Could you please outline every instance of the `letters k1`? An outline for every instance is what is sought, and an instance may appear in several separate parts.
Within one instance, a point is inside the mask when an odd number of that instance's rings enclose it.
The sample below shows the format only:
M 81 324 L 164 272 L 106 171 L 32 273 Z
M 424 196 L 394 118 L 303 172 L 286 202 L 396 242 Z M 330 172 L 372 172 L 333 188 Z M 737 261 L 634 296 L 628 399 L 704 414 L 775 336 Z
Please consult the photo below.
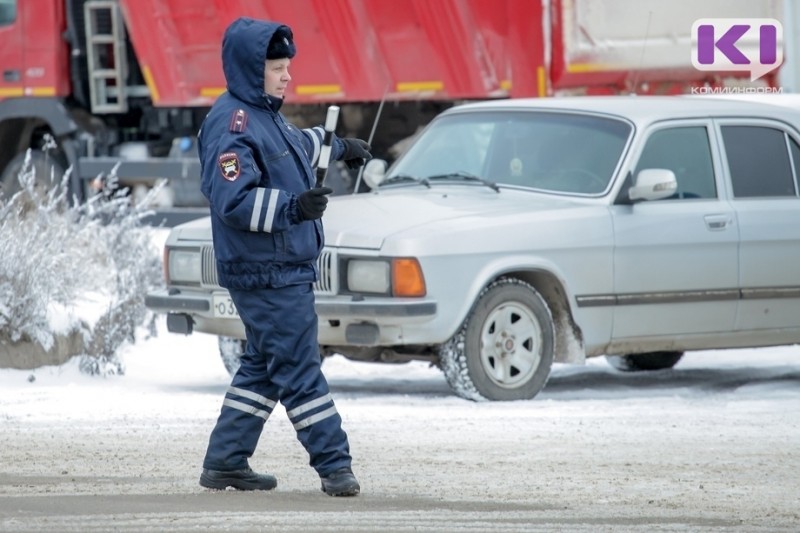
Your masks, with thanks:
M 779 20 L 766 18 L 752 19 L 741 18 L 737 19 L 697 19 L 692 28 L 692 64 L 696 69 L 704 71 L 749 71 L 752 82 L 782 65 L 783 60 L 783 30 Z

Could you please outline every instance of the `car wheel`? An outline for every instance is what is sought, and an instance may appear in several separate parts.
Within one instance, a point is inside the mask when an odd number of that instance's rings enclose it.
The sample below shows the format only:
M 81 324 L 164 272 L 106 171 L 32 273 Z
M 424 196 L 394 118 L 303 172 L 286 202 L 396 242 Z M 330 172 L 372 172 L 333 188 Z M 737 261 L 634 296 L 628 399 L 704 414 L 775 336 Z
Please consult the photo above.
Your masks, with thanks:
M 608 363 L 617 370 L 629 372 L 658 370 L 671 368 L 677 364 L 683 356 L 683 352 L 675 351 L 660 351 L 640 354 L 632 354 L 617 356 L 606 356 Z
M 440 348 L 439 361 L 448 383 L 457 395 L 469 400 L 517 400 L 533 398 L 544 386 L 549 376 L 554 356 L 554 325 L 548 306 L 540 295 L 531 285 L 515 279 L 501 279 L 486 287 L 479 296 L 472 310 L 457 334 Z
M 245 349 L 246 345 L 246 340 L 235 338 L 219 336 L 218 340 L 219 350 L 221 359 L 224 366 L 230 375 L 234 376 L 238 370 L 240 365 L 239 360 Z

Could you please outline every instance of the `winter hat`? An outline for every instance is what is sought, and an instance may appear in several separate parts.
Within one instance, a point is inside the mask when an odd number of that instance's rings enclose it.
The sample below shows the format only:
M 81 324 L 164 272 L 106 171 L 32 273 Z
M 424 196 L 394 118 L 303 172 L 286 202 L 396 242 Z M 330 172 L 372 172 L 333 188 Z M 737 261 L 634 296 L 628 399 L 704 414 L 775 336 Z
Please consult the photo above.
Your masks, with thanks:
M 274 33 L 267 47 L 266 59 L 271 60 L 287 58 L 293 58 L 296 53 L 296 47 L 293 42 L 293 35 L 291 29 L 287 26 L 281 25 Z

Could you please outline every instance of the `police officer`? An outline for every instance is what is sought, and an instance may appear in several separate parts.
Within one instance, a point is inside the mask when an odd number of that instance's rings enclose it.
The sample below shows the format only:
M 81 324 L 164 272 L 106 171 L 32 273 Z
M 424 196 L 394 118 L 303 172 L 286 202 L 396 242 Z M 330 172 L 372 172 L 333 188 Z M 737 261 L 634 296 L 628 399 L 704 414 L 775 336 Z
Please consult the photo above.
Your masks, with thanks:
M 227 288 L 244 324 L 248 342 L 239 369 L 227 390 L 216 426 L 211 433 L 199 484 L 211 489 L 270 490 L 278 485 L 274 475 L 255 473 L 248 465 L 265 423 L 278 402 L 282 403 L 321 480 L 322 491 L 333 496 L 357 495 L 361 489 L 352 471 L 348 440 L 321 369 L 312 284 L 317 280 L 316 260 L 323 246 L 322 218 L 331 188 L 315 187 L 314 168 L 319 157 L 324 131 L 322 127 L 301 130 L 286 121 L 280 110 L 289 80 L 289 65 L 297 50 L 290 27 L 278 23 L 239 17 L 226 29 L 222 44 L 222 62 L 228 90 L 218 98 L 203 123 L 198 141 L 202 170 L 202 192 L 209 201 L 219 284 Z M 371 157 L 368 143 L 358 139 L 342 139 L 334 136 L 330 156 L 355 168 Z

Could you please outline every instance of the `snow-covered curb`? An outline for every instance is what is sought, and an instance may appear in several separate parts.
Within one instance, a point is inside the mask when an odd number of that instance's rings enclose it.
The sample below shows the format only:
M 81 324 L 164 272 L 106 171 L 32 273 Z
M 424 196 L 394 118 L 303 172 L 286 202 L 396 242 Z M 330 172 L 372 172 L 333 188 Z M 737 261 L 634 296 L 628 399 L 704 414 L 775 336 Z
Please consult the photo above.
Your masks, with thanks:
M 45 366 L 61 365 L 74 356 L 85 353 L 85 344 L 83 332 L 79 328 L 67 333 L 53 333 L 53 344 L 49 350 L 45 350 L 39 342 L 22 341 L 14 343 L 6 342 L 0 344 L 0 368 L 23 369 L 33 369 Z

